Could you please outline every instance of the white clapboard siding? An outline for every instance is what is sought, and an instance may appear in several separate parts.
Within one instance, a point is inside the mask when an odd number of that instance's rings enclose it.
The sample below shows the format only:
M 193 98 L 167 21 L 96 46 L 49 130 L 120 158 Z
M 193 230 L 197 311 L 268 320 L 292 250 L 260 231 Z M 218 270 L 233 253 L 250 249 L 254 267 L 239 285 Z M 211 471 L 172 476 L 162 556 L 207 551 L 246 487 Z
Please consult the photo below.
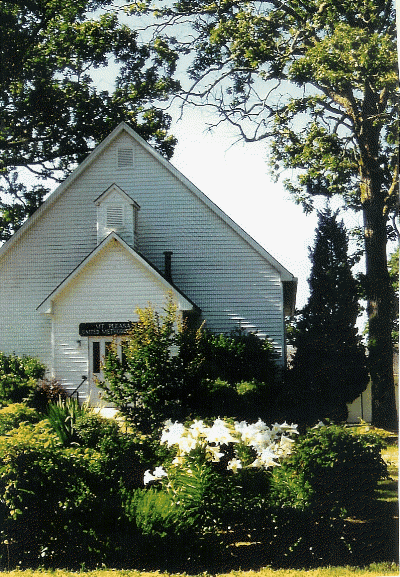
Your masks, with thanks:
M 0 350 L 37 356 L 45 362 L 56 376 L 76 385 L 87 369 L 87 351 L 76 335 L 76 325 L 90 317 L 94 322 L 100 320 L 99 293 L 100 288 L 102 310 L 109 320 L 128 320 L 117 316 L 128 313 L 125 300 L 128 294 L 132 297 L 131 308 L 145 306 L 154 295 L 146 289 L 143 293 L 131 275 L 137 269 L 118 265 L 111 276 L 99 266 L 98 272 L 93 270 L 92 287 L 86 284 L 86 292 L 70 302 L 69 312 L 65 309 L 61 317 L 56 305 L 54 317 L 39 312 L 37 308 L 96 248 L 98 241 L 96 200 L 115 183 L 140 209 L 137 216 L 136 245 L 138 251 L 159 270 L 164 271 L 164 251 L 172 251 L 172 282 L 200 308 L 207 327 L 218 332 L 225 332 L 239 326 L 271 339 L 284 362 L 283 274 L 289 281 L 290 275 L 169 164 L 156 155 L 127 129 L 119 129 L 94 152 L 56 191 L 0 251 L 0 311 L 1 317 Z M 118 167 L 118 152 L 125 151 L 123 158 L 128 158 L 127 150 L 132 149 L 133 165 Z M 117 284 L 124 304 L 121 310 L 115 297 Z M 65 324 L 54 325 L 59 317 Z M 139 284 L 144 282 L 144 277 L 139 276 Z
M 132 321 L 137 320 L 136 307 L 144 308 L 150 304 L 159 312 L 163 310 L 169 290 L 168 285 L 154 272 L 131 254 L 118 242 L 109 242 L 96 255 L 54 298 L 52 307 L 53 339 L 57 345 L 54 349 L 54 373 L 62 376 L 62 383 L 69 391 L 79 384 L 82 375 L 88 376 L 88 337 L 79 336 L 79 324 L 85 323 Z M 175 294 L 175 301 L 186 309 L 192 306 L 179 296 Z

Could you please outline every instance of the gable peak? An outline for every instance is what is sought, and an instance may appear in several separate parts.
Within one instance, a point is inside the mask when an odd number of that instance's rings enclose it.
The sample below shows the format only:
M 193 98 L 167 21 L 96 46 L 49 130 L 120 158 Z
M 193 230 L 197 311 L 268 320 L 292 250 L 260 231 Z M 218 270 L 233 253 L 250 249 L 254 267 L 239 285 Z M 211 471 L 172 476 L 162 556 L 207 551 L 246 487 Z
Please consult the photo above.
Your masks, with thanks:
M 95 199 L 94 203 L 98 206 L 103 202 L 112 198 L 120 198 L 124 202 L 131 205 L 138 210 L 140 210 L 140 206 L 120 187 L 114 183 L 108 187 L 100 196 Z

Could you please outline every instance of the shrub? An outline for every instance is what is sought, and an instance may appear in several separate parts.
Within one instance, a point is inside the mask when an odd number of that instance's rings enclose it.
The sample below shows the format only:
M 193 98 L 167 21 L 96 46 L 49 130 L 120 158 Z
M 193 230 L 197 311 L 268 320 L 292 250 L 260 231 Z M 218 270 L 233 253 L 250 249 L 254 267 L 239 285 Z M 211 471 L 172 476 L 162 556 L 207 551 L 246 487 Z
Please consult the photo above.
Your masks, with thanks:
M 109 450 L 115 449 L 120 445 L 120 441 L 123 436 L 119 425 L 116 420 L 103 417 L 89 408 L 78 413 L 74 424 L 74 428 L 79 444 L 86 447 L 94 448 L 103 452 Z
M 123 355 L 120 359 L 116 346 L 112 346 L 105 359 L 103 369 L 106 382 L 99 382 L 99 387 L 103 389 L 105 398 L 115 404 L 123 415 L 138 428 L 148 433 L 160 426 L 165 419 L 174 415 L 182 401 L 185 387 L 180 356 L 174 353 L 177 343 L 175 327 L 177 322 L 177 308 L 170 297 L 167 303 L 164 315 L 159 315 L 150 307 L 143 310 L 137 309 L 139 322 L 133 325 L 129 334 L 122 343 Z
M 242 381 L 232 384 L 219 378 L 214 381 L 204 379 L 198 389 L 198 400 L 195 412 L 203 418 L 228 417 L 234 417 L 237 419 L 250 421 L 254 419 L 256 412 L 264 420 L 271 420 L 275 411 L 275 388 L 273 385 L 255 381 Z
M 271 385 L 275 383 L 276 377 L 276 354 L 272 345 L 268 339 L 261 339 L 254 333 L 249 333 L 242 329 L 237 329 L 228 334 L 214 334 L 210 332 L 204 332 L 200 345 L 201 352 L 205 360 L 203 368 L 206 377 L 210 379 L 221 379 L 233 384 L 239 383 L 243 381 L 255 381 Z
M 381 456 L 382 441 L 375 435 L 356 435 L 342 427 L 336 426 L 322 426 L 309 430 L 305 436 L 299 439 L 292 454 L 279 469 L 274 469 L 272 480 L 271 496 L 275 502 L 285 506 L 310 510 L 316 515 L 332 517 L 360 512 L 371 503 L 375 496 L 375 492 L 379 480 L 387 476 L 387 467 Z
M 141 459 L 149 455 L 149 449 L 145 450 L 143 446 L 133 434 L 124 432 L 116 420 L 103 417 L 93 411 L 83 411 L 77 417 L 74 427 L 77 443 L 82 446 L 97 450 L 102 456 L 107 474 L 121 481 L 122 486 L 131 490 L 143 486 L 143 474 L 146 468 L 141 463 Z
M 22 358 L 15 355 L 6 355 L 0 351 L 0 404 L 19 403 L 30 397 L 34 394 L 37 385 L 37 381 L 44 376 L 45 366 L 38 360 L 32 357 L 27 356 Z
M 13 429 L 18 427 L 20 423 L 24 422 L 33 423 L 38 422 L 41 418 L 37 411 L 23 403 L 15 403 L 6 406 L 0 409 L 0 437 Z
M 125 494 L 126 512 L 143 533 L 170 541 L 175 539 L 175 546 L 184 551 L 186 546 L 200 547 L 202 542 L 212 539 L 215 546 L 237 540 L 239 533 L 247 536 L 267 520 L 264 507 L 267 500 L 269 469 L 289 453 L 293 442 L 288 435 L 296 432 L 295 426 L 275 425 L 271 428 L 261 421 L 251 425 L 244 422 L 233 422 L 216 419 L 211 426 L 201 421 L 194 421 L 189 427 L 179 423 L 167 422 L 161 437 L 161 443 L 171 448 L 175 458 L 154 469 L 153 473 L 146 471 L 144 482 L 150 485 L 150 489 L 136 491 L 134 495 Z
M 239 409 L 252 409 L 251 405 L 238 398 L 237 383 L 246 380 L 266 383 L 263 389 L 259 386 L 257 399 L 266 407 L 269 400 L 262 397 L 267 387 L 272 387 L 275 382 L 275 357 L 273 348 L 269 341 L 260 339 L 255 335 L 236 330 L 230 335 L 214 335 L 201 329 L 193 330 L 181 321 L 177 313 L 177 308 L 170 297 L 165 308 L 165 314 L 160 315 L 150 307 L 136 310 L 139 320 L 133 327 L 122 343 L 123 355 L 119 355 L 117 346 L 112 346 L 105 359 L 103 369 L 105 381 L 98 385 L 103 389 L 105 398 L 115 404 L 126 418 L 143 432 L 150 433 L 156 428 L 160 428 L 166 419 L 184 419 L 195 416 L 239 416 Z
M 68 394 L 62 386 L 60 382 L 55 379 L 49 379 L 43 378 L 38 381 L 36 388 L 29 400 L 29 404 L 34 407 L 40 412 L 45 413 L 50 403 L 57 403 L 60 399 L 65 402 L 68 397 Z
M 96 450 L 77 447 L 63 447 L 47 421 L 42 421 L 34 425 L 23 424 L 7 436 L 0 438 L 0 499 L 2 510 L 1 533 L 4 559 L 8 559 L 11 566 L 54 565 L 68 563 L 73 568 L 84 562 L 89 564 L 103 560 L 111 545 L 111 535 L 116 529 L 121 511 L 116 493 L 117 482 L 109 476 L 105 458 Z

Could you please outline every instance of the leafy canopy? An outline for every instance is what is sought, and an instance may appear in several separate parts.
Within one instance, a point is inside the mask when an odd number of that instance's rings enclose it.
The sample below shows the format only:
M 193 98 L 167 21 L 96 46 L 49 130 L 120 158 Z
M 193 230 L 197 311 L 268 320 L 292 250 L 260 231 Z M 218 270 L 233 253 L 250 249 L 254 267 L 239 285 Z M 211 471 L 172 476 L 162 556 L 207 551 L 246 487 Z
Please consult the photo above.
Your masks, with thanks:
M 160 109 L 159 104 L 177 86 L 172 77 L 176 62 L 161 43 L 156 41 L 146 45 L 139 43 L 137 32 L 120 22 L 118 11 L 109 0 L 36 0 L 25 2 L 2 1 L 0 10 L 0 240 L 7 240 L 40 205 L 50 189 L 38 179 L 62 180 L 77 164 L 82 161 L 96 144 L 105 138 L 119 122 L 126 121 L 167 158 L 172 155 L 175 139 L 167 134 L 170 124 L 170 117 Z M 96 87 L 96 75 L 110 76 L 109 64 L 117 68 L 117 78 L 109 90 Z M 37 179 L 31 189 L 26 179 L 26 169 Z
M 385 211 L 392 211 L 397 198 L 393 186 L 397 179 L 397 86 L 396 39 L 393 3 L 382 0 L 322 0 L 290 1 L 271 0 L 264 2 L 223 0 L 219 3 L 208 0 L 130 3 L 131 10 L 136 13 L 152 12 L 156 19 L 152 29 L 169 37 L 171 47 L 189 63 L 188 71 L 191 82 L 182 81 L 182 98 L 185 103 L 206 104 L 213 108 L 222 120 L 232 123 L 245 141 L 269 139 L 272 153 L 272 168 L 275 175 L 288 168 L 297 170 L 287 185 L 307 210 L 311 209 L 314 195 L 343 195 L 350 206 L 360 208 L 359 170 L 365 156 L 374 158 L 381 186 L 385 191 Z
M 28 167 L 41 177 L 54 176 L 53 170 L 61 171 L 61 176 L 70 171 L 73 163 L 82 161 L 96 142 L 101 141 L 122 119 L 130 122 L 143 137 L 150 140 L 166 157 L 172 154 L 173 140 L 165 136 L 170 120 L 154 106 L 147 105 L 149 98 L 162 99 L 174 85 L 170 78 L 175 62 L 167 59 L 158 43 L 140 47 L 135 30 L 119 23 L 117 12 L 110 8 L 110 1 L 98 2 L 90 0 L 67 1 L 51 0 L 36 0 L 32 2 L 2 2 L 0 9 L 1 60 L 0 85 L 0 174 L 16 167 Z M 114 61 L 120 66 L 113 93 L 96 88 L 92 75 L 94 69 L 102 69 L 107 75 L 107 66 Z

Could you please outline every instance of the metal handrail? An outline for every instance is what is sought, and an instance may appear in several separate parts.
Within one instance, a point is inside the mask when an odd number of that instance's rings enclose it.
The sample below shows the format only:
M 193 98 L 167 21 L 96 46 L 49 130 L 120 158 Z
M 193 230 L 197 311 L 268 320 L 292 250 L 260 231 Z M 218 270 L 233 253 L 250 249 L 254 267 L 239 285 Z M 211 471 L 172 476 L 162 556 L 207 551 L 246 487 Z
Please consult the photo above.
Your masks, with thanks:
M 69 395 L 71 399 L 75 393 L 77 394 L 76 397 L 78 401 L 79 399 L 78 391 L 83 384 L 87 379 L 87 376 L 83 375 L 82 374 L 82 379 L 81 383 L 76 387 L 76 389 Z

